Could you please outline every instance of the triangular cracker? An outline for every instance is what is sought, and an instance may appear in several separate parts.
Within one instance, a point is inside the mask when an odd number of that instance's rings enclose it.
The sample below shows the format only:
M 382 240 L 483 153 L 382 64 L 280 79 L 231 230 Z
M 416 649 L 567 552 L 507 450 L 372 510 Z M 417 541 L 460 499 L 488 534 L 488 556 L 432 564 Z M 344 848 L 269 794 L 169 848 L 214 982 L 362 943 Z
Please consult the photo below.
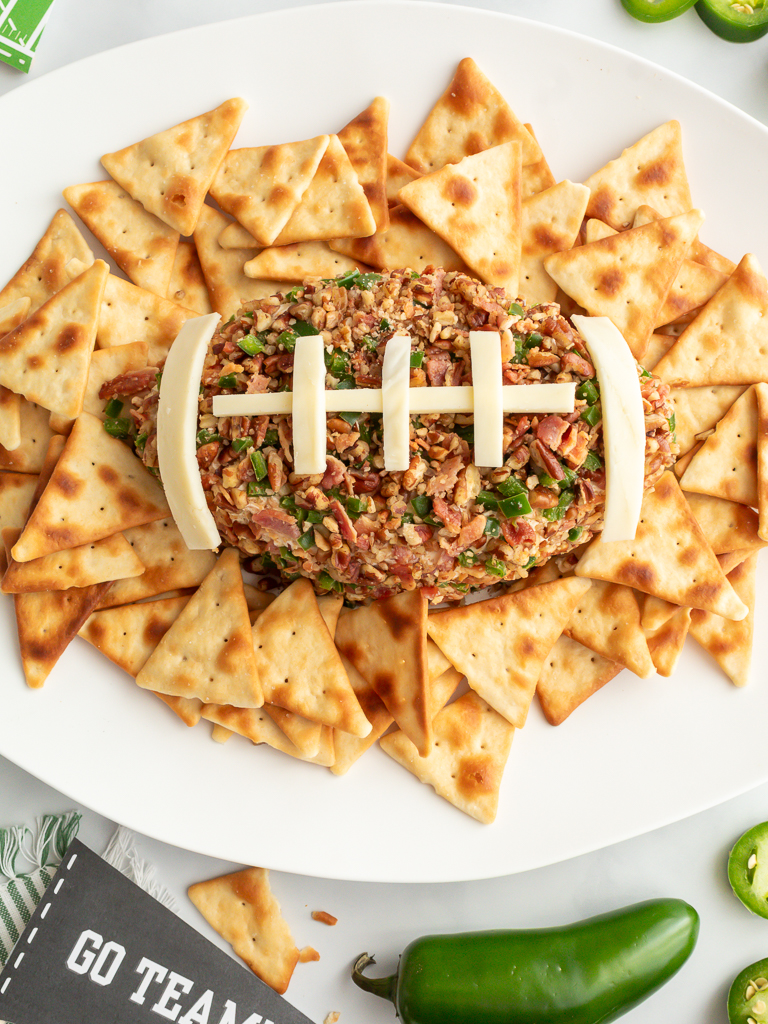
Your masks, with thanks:
M 189 596 L 182 596 L 94 611 L 80 630 L 79 635 L 95 647 L 116 665 L 135 678 L 144 666 L 157 645 L 189 601 Z
M 285 734 L 303 757 L 313 758 L 319 754 L 323 731 L 327 727 L 276 705 L 264 704 L 264 710 Z M 317 599 L 318 608 L 331 636 L 335 635 L 336 627 L 343 603 L 343 597 L 339 594 L 329 594 Z M 256 621 L 251 615 L 252 622 Z
M 148 364 L 157 367 L 165 358 L 182 325 L 196 314 L 189 309 L 111 274 L 106 281 L 97 334 L 97 344 L 99 348 L 108 348 L 139 340 L 148 343 Z
M 668 677 L 672 675 L 683 649 L 690 626 L 692 609 L 688 608 L 678 608 L 662 623 L 654 629 L 646 629 L 646 637 L 650 653 L 659 676 Z
M 643 355 L 642 362 L 643 367 L 647 370 L 653 370 L 658 361 L 665 355 L 676 341 L 676 336 L 658 332 L 651 333 L 646 350 Z
M 253 867 L 190 886 L 187 891 L 190 899 L 212 927 L 231 945 L 233 950 L 259 978 L 279 993 L 285 993 L 299 958 L 299 951 L 294 942 L 288 925 L 282 916 L 279 905 L 269 886 L 269 871 L 263 868 Z
M 0 444 L 7 451 L 14 451 L 21 445 L 21 418 L 20 411 L 22 399 L 20 395 L 0 385 Z
M 93 254 L 69 213 L 62 209 L 56 213 L 28 259 L 0 292 L 0 308 L 22 297 L 27 297 L 32 301 L 28 312 L 32 313 L 70 281 L 74 275 L 67 266 L 72 259 L 79 259 L 86 267 L 94 262 Z
M 421 590 L 416 589 L 391 596 L 341 614 L 335 641 L 339 650 L 369 682 L 398 725 L 424 756 L 429 751 L 432 739 L 427 654 L 427 601 Z
M 236 249 L 259 250 L 260 247 L 255 238 L 240 224 L 236 221 L 226 220 L 225 224 L 218 237 L 218 241 L 220 246 L 225 249 Z M 251 258 L 255 253 L 251 253 Z
M 403 161 L 391 154 L 387 154 L 387 173 L 386 188 L 388 205 L 391 207 L 400 205 L 397 193 L 401 188 L 422 175 Z
M 674 382 L 681 381 L 693 386 L 716 384 L 748 384 L 768 379 L 768 283 L 755 256 L 747 253 L 724 284 L 701 310 L 668 353 L 656 365 L 654 372 L 665 381 Z
M 620 585 L 595 581 L 588 591 L 580 598 L 564 630 L 565 635 L 607 659 L 629 669 L 643 679 L 653 675 L 654 670 L 641 625 L 640 610 L 632 588 Z
M 589 218 L 586 222 L 584 228 L 584 240 L 586 244 L 617 234 L 616 230 L 597 218 Z
M 148 212 L 115 181 L 108 180 L 93 183 L 69 186 L 63 190 L 64 197 L 117 264 L 135 284 L 159 295 L 165 295 L 168 288 L 179 238 L 179 232 L 171 228 L 153 214 Z
M 205 315 L 213 312 L 213 310 L 194 241 L 188 240 L 181 240 L 178 245 L 166 297 L 179 305 L 200 315 Z
M 334 239 L 329 243 L 332 249 L 378 269 L 407 268 L 422 273 L 428 265 L 441 267 L 449 271 L 471 273 L 464 261 L 443 239 L 429 228 L 405 207 L 399 205 L 390 210 L 390 224 L 386 232 L 374 234 L 368 238 L 350 239 Z
M 50 480 L 13 551 L 14 559 L 25 561 L 56 551 L 89 543 L 125 529 L 168 516 L 169 510 L 161 486 L 125 444 L 107 434 L 101 420 L 83 412 L 76 422 Z
M 185 236 L 191 235 L 195 228 L 201 207 L 216 173 L 236 134 L 248 105 L 243 99 L 235 98 L 226 101 L 216 108 L 120 150 L 103 156 L 101 162 L 110 175 L 135 199 L 164 222 Z
M 378 231 L 386 230 L 389 223 L 387 196 L 387 161 L 389 100 L 379 95 L 359 114 L 338 132 L 338 138 L 347 154 L 368 202 Z
M 189 550 L 173 518 L 163 518 L 124 531 L 124 536 L 146 568 L 141 577 L 116 581 L 102 606 L 107 607 L 133 602 L 184 588 L 199 586 L 216 564 L 216 554 L 209 550 Z
M 203 705 L 201 714 L 202 718 L 245 738 L 256 744 L 266 743 L 268 746 L 286 753 L 298 752 L 282 731 L 265 711 L 263 706 L 259 708 L 240 708 L 229 705 L 209 704 Z
M 597 218 L 619 231 L 629 227 L 639 206 L 648 204 L 665 217 L 687 212 L 693 207 L 683 157 L 680 124 L 673 120 L 658 127 L 624 150 L 622 154 L 586 179 L 585 184 L 592 191 L 586 216 Z
M 450 84 L 436 103 L 407 151 L 405 162 L 425 175 L 446 165 L 510 141 L 521 142 L 523 165 L 537 164 L 542 156 L 538 143 L 513 112 L 502 95 L 479 68 L 472 58 L 464 58 L 460 62 Z
M 521 259 L 519 293 L 529 305 L 555 301 L 557 286 L 544 268 L 543 261 L 547 255 L 574 247 L 577 241 L 590 192 L 584 186 L 565 180 L 524 200 L 522 204 Z
M 283 228 L 274 241 L 278 246 L 295 242 L 321 239 L 366 237 L 376 232 L 376 222 L 362 186 L 348 157 L 337 136 L 333 135 L 308 187 Z
M 20 655 L 27 685 L 31 688 L 38 688 L 43 685 L 51 671 L 89 615 L 110 586 L 109 581 L 84 588 L 74 588 L 63 591 L 49 591 L 15 594 L 14 599 Z M 3 529 L 1 534 L 7 557 L 19 534 L 19 530 Z
M 23 398 L 20 403 L 20 428 L 21 442 L 14 450 L 7 450 L 0 443 L 0 470 L 11 470 L 22 473 L 39 473 L 43 463 L 48 443 L 53 433 L 49 424 L 50 411 Z
M 67 590 L 73 587 L 81 588 L 112 580 L 140 576 L 144 570 L 144 566 L 122 534 L 118 533 L 79 547 L 56 552 L 25 562 L 20 562 L 10 559 L 0 588 L 3 593 L 20 593 Z
M 749 609 L 748 615 L 740 622 L 733 622 L 713 614 L 694 610 L 691 615 L 690 634 L 716 661 L 736 686 L 745 686 L 749 680 L 754 626 L 755 592 L 755 578 L 758 552 L 754 552 L 728 573 L 728 579 L 736 592 Z
M 434 723 L 434 741 L 426 756 L 421 756 L 413 744 L 402 731 L 387 734 L 379 741 L 383 750 L 411 772 L 422 782 L 432 786 L 437 793 L 462 811 L 483 823 L 492 823 L 496 818 L 501 782 L 514 734 L 514 727 L 475 693 L 470 691 L 445 707 L 436 717 Z
M 24 322 L 0 340 L 0 383 L 37 404 L 65 417 L 75 418 L 82 408 L 91 355 L 95 342 L 102 297 L 109 272 L 106 262 L 99 260 L 51 298 Z
M 758 530 L 759 522 L 757 513 L 746 505 L 705 494 L 686 492 L 685 497 L 715 554 L 720 555 L 728 552 L 756 550 L 768 543 L 760 537 Z
M 669 398 L 674 410 L 675 422 L 675 434 L 682 455 L 688 452 L 702 435 L 712 430 L 741 394 L 746 390 L 746 386 L 733 386 L 711 385 L 703 387 L 683 388 L 671 388 Z M 653 369 L 648 364 L 646 359 L 646 368 Z
M 188 595 L 93 612 L 80 629 L 78 635 L 89 642 L 103 654 L 135 679 L 161 639 L 176 619 L 188 601 Z M 155 693 L 187 726 L 194 726 L 200 721 L 203 704 L 199 699 Z
M 194 239 L 213 308 L 225 319 L 237 312 L 243 302 L 268 296 L 278 290 L 278 283 L 257 281 L 246 276 L 243 271 L 243 264 L 254 255 L 251 249 L 224 249 L 219 245 L 218 237 L 230 222 L 225 215 L 206 204 L 201 211 Z
M 512 141 L 470 156 L 425 175 L 401 189 L 398 195 L 403 204 L 440 236 L 486 283 L 503 287 L 512 298 L 517 295 L 520 275 L 521 227 L 520 142 Z
M 265 248 L 243 266 L 243 271 L 248 277 L 264 280 L 303 282 L 305 278 L 313 276 L 329 278 L 357 269 L 369 269 L 363 264 L 332 250 L 326 242 L 320 241 L 297 242 L 290 245 Z
M 20 415 L 21 399 L 20 395 L 0 385 L 0 444 L 8 451 L 16 450 L 21 443 L 21 419 Z M 31 300 L 26 296 L 15 300 L 7 305 L 0 308 L 0 339 L 16 328 L 26 319 L 31 305 Z
M 755 386 L 758 414 L 756 443 L 757 447 L 757 482 L 759 525 L 758 534 L 763 541 L 768 542 L 768 384 L 760 383 Z
M 231 704 L 241 707 L 260 707 L 264 700 L 256 666 L 238 552 L 232 548 L 225 548 L 213 568 L 162 639 L 136 678 L 137 685 L 148 689 L 184 697 L 196 697 L 206 703 Z
M 253 638 L 259 675 L 264 689 L 265 700 L 327 725 L 340 728 L 358 735 L 367 735 L 371 728 L 356 699 L 327 626 L 322 618 L 312 586 L 305 578 L 291 583 L 257 619 L 253 627 Z
M 258 244 L 268 246 L 274 243 L 309 186 L 328 147 L 330 136 L 320 135 L 310 139 L 286 144 L 232 150 L 226 154 L 211 186 L 211 194 L 222 209 L 233 216 L 254 238 Z
M 588 589 L 584 580 L 566 578 L 510 594 L 431 614 L 428 620 L 428 632 L 457 670 L 466 675 L 471 688 L 517 727 L 524 725 L 544 660 L 568 621 L 576 604 Z
M 553 725 L 561 725 L 577 707 L 622 671 L 622 666 L 602 656 L 593 650 L 564 635 L 558 639 L 545 660 L 543 669 L 536 686 L 536 693 L 546 720 Z
M 634 540 L 602 542 L 599 537 L 591 543 L 575 568 L 577 576 L 621 583 L 682 606 L 700 607 L 737 620 L 745 616 L 747 610 L 727 581 L 708 542 L 689 507 L 673 473 L 666 471 L 652 490 L 646 492 L 641 509 L 640 520 Z
M 522 173 L 521 194 L 523 200 L 548 189 L 556 184 L 556 180 L 542 151 L 539 148 L 539 157 L 530 163 L 524 163 Z M 538 142 L 532 124 L 526 123 L 525 128 L 538 147 Z
M 689 249 L 689 255 L 683 261 L 662 308 L 658 315 L 658 326 L 669 324 L 680 320 L 706 303 L 723 284 L 732 271 L 733 267 L 726 272 L 714 266 L 698 262 L 695 256 L 701 249 L 701 244 L 696 238 Z M 662 218 L 660 213 L 646 205 L 638 207 L 631 226 L 636 227 Z
M 658 321 L 658 314 L 685 255 L 704 220 L 700 210 L 693 211 L 650 223 L 547 257 L 544 262 L 545 270 L 569 296 L 585 308 L 591 316 L 608 316 L 623 334 L 636 358 L 641 360 L 651 334 Z
M 107 418 L 105 412 L 105 399 L 99 398 L 99 392 L 104 384 L 124 375 L 147 367 L 148 347 L 146 341 L 135 341 L 110 348 L 98 349 L 92 353 L 83 402 L 83 410 L 103 420 Z M 72 421 L 68 418 L 51 413 L 50 423 L 52 429 L 59 433 L 67 433 L 72 425 Z M 126 416 L 125 408 L 120 415 Z M 151 380 L 154 382 L 154 372 Z
M 16 528 L 21 529 L 27 520 L 33 496 L 35 492 L 37 477 L 33 475 L 5 472 L 0 472 L 0 528 Z
M 754 507 L 758 506 L 757 475 L 757 399 L 753 386 L 739 397 L 718 423 L 714 433 L 707 438 L 701 448 L 693 457 L 680 481 L 684 491 L 709 494 Z

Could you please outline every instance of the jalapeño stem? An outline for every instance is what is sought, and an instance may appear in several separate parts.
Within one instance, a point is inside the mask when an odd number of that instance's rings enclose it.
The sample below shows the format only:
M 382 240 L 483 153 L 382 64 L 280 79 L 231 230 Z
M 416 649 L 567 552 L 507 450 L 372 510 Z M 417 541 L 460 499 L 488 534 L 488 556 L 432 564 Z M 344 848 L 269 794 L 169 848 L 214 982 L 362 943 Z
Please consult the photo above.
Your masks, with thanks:
M 369 978 L 362 973 L 366 967 L 376 964 L 375 957 L 363 952 L 356 960 L 352 969 L 352 978 L 355 984 L 363 990 L 381 997 L 394 1003 L 397 980 L 397 974 L 382 978 Z

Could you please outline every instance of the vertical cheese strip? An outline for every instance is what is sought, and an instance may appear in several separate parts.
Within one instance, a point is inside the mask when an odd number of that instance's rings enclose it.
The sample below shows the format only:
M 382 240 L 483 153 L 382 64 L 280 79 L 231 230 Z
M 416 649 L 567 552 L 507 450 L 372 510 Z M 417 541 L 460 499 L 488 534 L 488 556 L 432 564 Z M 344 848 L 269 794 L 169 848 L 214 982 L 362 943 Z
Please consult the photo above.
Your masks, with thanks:
M 410 460 L 409 441 L 410 420 L 409 415 L 410 367 L 411 344 L 410 335 L 395 335 L 387 341 L 384 355 L 382 376 L 383 437 L 385 470 L 389 472 L 407 471 Z
M 222 542 L 216 524 L 207 504 L 198 466 L 196 440 L 198 417 L 198 400 L 203 367 L 208 345 L 221 317 L 217 312 L 185 321 L 171 346 L 164 367 L 160 385 L 157 418 L 157 448 L 160 475 L 171 512 L 186 544 L 191 550 L 214 549 Z
M 474 461 L 477 466 L 493 468 L 503 466 L 503 403 L 501 357 L 501 340 L 498 332 L 486 331 L 479 332 L 469 331 L 474 398 Z
M 603 542 L 634 539 L 639 519 L 644 487 L 645 457 L 645 420 L 636 362 L 623 335 L 608 317 L 589 317 L 574 315 L 572 321 L 587 345 L 599 381 L 606 471 L 606 497 L 604 523 L 601 538 Z
M 292 416 L 294 471 L 303 475 L 324 474 L 326 466 L 326 429 L 324 348 L 321 335 L 297 337 L 294 353 L 292 405 Z

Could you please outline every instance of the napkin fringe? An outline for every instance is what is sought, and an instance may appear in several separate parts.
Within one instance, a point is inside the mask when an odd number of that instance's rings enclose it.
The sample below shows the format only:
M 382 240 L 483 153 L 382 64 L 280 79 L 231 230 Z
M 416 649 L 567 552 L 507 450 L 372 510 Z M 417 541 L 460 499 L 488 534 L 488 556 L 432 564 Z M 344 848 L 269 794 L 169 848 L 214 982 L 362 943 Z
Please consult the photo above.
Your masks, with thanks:
M 135 838 L 132 832 L 122 826 L 118 826 L 103 855 L 103 859 L 122 873 L 164 906 L 175 913 L 178 913 L 178 906 L 173 896 L 156 880 L 154 866 L 139 858 L 135 844 Z

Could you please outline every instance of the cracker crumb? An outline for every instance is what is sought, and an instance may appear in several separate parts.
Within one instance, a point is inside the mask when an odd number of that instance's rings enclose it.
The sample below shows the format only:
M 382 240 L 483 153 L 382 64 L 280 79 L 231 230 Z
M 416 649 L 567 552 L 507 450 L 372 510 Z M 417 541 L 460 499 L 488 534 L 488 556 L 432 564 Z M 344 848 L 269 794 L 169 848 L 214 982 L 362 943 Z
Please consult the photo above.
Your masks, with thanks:
M 323 911 L 313 911 L 311 917 L 315 920 L 330 926 L 336 925 L 338 919 L 327 912 Z
M 310 946 L 306 946 L 301 949 L 299 953 L 299 962 L 303 963 L 317 961 L 320 959 L 320 953 Z
M 335 1024 L 339 1021 L 340 1015 L 339 1011 L 331 1011 L 324 1019 L 323 1024 Z

